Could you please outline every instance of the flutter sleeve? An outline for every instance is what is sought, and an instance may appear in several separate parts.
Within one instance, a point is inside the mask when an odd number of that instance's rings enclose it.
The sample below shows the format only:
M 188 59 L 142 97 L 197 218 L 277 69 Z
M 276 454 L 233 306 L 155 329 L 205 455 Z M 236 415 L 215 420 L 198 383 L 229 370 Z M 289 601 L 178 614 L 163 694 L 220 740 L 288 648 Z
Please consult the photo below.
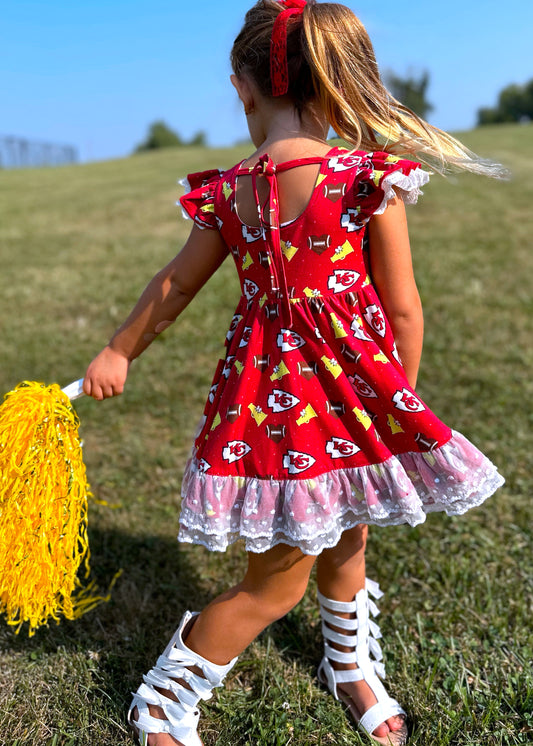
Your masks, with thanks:
M 179 200 L 184 218 L 193 220 L 200 229 L 218 229 L 218 224 L 216 219 L 214 203 L 215 197 L 215 191 L 223 172 L 216 169 L 207 171 L 190 174 L 179 182 L 185 189 L 185 193 Z
M 354 186 L 359 209 L 359 217 L 362 222 L 366 222 L 373 215 L 378 215 L 384 212 L 389 201 L 395 197 L 400 197 L 405 204 L 415 204 L 422 193 L 421 189 L 429 180 L 430 174 L 423 170 L 419 163 L 408 160 L 383 152 L 375 152 L 369 156 Z

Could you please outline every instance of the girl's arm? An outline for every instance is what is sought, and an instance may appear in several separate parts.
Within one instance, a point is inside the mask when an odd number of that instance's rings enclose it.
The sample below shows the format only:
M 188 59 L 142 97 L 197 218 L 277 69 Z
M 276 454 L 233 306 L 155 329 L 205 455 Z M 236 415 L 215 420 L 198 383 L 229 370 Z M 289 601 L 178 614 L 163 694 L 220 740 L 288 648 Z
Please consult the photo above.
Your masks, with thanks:
M 407 378 L 411 386 L 415 388 L 422 350 L 423 336 L 423 319 L 422 308 L 414 277 L 404 203 L 398 198 L 391 200 L 383 214 L 372 217 L 368 225 L 370 249 L 370 264 L 373 281 L 392 329 Z
M 228 249 L 217 230 L 202 230 L 195 226 L 181 252 L 164 268 L 155 275 L 143 292 L 134 308 L 122 326 L 117 330 L 108 344 L 90 364 L 85 375 L 83 387 L 85 393 L 99 400 L 120 394 L 123 390 L 130 362 L 141 354 L 157 336 L 172 323 L 226 258 Z

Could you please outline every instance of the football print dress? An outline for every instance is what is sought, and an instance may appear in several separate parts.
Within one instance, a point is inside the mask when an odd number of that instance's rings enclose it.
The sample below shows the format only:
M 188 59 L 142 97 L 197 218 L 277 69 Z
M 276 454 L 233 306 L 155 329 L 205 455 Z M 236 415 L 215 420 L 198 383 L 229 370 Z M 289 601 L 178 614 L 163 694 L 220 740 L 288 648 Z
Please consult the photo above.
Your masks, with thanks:
M 429 176 L 417 164 L 381 152 L 371 153 L 334 148 L 325 157 L 301 159 L 277 165 L 266 155 L 251 169 L 239 164 L 226 172 L 212 171 L 189 175 L 181 205 L 200 228 L 219 231 L 235 262 L 243 292 L 226 337 L 226 354 L 217 367 L 199 431 L 183 481 L 179 539 L 222 551 L 238 538 L 245 538 L 247 551 L 262 552 L 281 542 L 315 555 L 337 543 L 343 531 L 359 523 L 386 525 L 423 523 L 428 512 L 443 511 L 450 515 L 461 514 L 484 501 L 504 482 L 492 463 L 463 436 L 443 424 L 409 386 L 395 346 L 393 335 L 368 272 L 368 257 L 363 244 L 369 218 L 386 210 L 387 201 L 398 194 L 408 203 L 415 202 Z M 299 218 L 279 225 L 277 172 L 316 162 L 319 173 L 310 202 Z M 240 221 L 235 200 L 237 178 L 249 175 L 262 219 L 260 228 Z M 256 183 L 266 178 L 270 190 L 266 206 L 260 204 Z

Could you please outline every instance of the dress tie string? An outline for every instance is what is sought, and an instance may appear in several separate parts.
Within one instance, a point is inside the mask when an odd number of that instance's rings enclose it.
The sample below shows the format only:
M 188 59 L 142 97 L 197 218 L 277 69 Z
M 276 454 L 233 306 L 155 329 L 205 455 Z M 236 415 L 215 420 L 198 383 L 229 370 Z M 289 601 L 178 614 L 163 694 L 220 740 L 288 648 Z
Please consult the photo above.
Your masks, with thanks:
M 263 231 L 263 235 L 269 258 L 271 281 L 272 290 L 279 304 L 281 318 L 287 328 L 291 328 L 293 323 L 292 312 L 286 277 L 283 252 L 281 246 L 278 183 L 276 173 L 276 166 L 269 156 L 266 154 L 261 156 L 251 172 L 253 192 L 258 211 L 259 224 Z M 267 180 L 269 188 L 269 193 L 265 202 L 261 204 L 257 186 L 258 176 L 264 176 Z

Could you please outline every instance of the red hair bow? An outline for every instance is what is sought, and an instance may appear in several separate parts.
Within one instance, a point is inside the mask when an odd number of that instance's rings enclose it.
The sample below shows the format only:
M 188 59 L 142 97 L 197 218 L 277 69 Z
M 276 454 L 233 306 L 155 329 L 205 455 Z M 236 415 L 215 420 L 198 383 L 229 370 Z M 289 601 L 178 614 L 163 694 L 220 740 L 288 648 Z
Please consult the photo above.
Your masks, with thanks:
M 271 40 L 271 50 L 270 55 L 272 90 L 272 95 L 276 97 L 284 95 L 287 93 L 289 85 L 289 79 L 287 53 L 287 35 L 288 23 L 291 17 L 301 15 L 307 3 L 306 0 L 284 0 L 283 4 L 285 9 L 279 13 L 274 23 Z

